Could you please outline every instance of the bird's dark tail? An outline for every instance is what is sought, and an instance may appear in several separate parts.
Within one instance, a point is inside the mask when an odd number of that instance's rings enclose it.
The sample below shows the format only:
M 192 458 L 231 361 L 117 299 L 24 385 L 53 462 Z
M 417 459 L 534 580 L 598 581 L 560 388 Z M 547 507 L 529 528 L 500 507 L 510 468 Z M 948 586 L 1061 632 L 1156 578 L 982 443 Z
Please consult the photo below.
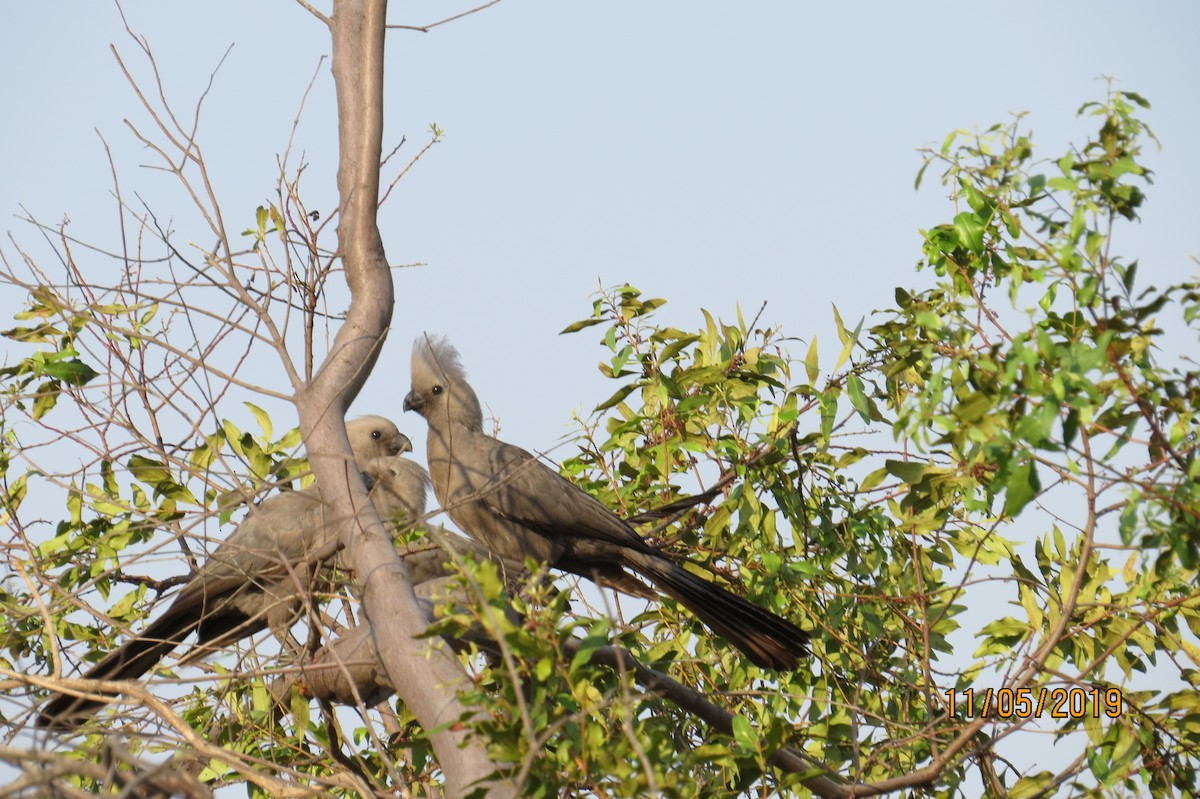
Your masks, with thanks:
M 714 632 L 723 637 L 761 668 L 776 670 L 793 670 L 800 658 L 808 655 L 808 634 L 788 621 L 704 579 L 657 553 L 625 550 L 626 565 L 652 582 L 656 587 L 682 604 Z
M 119 681 L 137 679 L 153 668 L 195 628 L 195 620 L 174 618 L 168 615 L 151 624 L 138 636 L 128 641 L 95 664 L 83 677 L 87 679 Z M 53 695 L 43 706 L 36 720 L 36 726 L 63 731 L 71 730 L 81 725 L 108 702 L 94 700 L 59 692 Z

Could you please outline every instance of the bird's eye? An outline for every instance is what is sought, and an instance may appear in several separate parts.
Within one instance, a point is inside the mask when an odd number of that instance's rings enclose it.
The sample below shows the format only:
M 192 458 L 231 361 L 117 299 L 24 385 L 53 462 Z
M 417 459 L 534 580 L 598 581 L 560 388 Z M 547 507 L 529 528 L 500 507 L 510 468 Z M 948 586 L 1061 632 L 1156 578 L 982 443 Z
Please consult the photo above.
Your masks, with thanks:
M 382 438 L 382 434 L 379 430 L 375 430 L 371 432 L 372 439 L 378 440 Z
M 444 389 L 441 385 L 434 385 L 431 390 L 431 393 L 436 396 L 443 393 Z

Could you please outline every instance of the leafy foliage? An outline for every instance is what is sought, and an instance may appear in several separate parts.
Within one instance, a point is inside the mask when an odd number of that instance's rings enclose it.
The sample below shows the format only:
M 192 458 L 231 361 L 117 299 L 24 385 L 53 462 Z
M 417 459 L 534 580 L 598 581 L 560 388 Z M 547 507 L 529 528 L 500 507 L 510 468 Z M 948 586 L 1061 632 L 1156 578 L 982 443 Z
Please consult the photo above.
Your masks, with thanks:
M 1177 795 L 1197 792 L 1200 478 L 1196 422 L 1200 382 L 1194 363 L 1168 348 L 1179 330 L 1194 336 L 1200 313 L 1200 285 L 1141 286 L 1136 262 L 1115 254 L 1114 232 L 1146 203 L 1150 176 L 1141 163 L 1147 102 L 1135 93 L 1116 92 L 1079 110 L 1099 124 L 1095 137 L 1059 158 L 1040 161 L 1020 119 L 974 134 L 955 132 L 924 163 L 952 193 L 950 220 L 923 231 L 919 286 L 897 287 L 895 305 L 849 327 L 833 309 L 839 356 L 824 376 L 815 337 L 797 360 L 782 330 L 736 311 L 732 323 L 704 310 L 692 330 L 659 324 L 663 303 L 626 284 L 599 294 L 589 315 L 563 332 L 597 334 L 613 389 L 580 424 L 579 451 L 561 465 L 564 474 L 628 518 L 705 489 L 719 489 L 710 503 L 641 526 L 654 543 L 691 560 L 753 601 L 813 630 L 812 663 L 788 675 L 759 671 L 670 600 L 650 604 L 534 579 L 513 597 L 493 564 L 460 563 L 456 573 L 469 600 L 445 604 L 431 633 L 455 637 L 483 627 L 499 648 L 461 654 L 473 681 L 470 724 L 525 796 L 699 797 L 841 795 Z M 129 360 L 155 346 L 153 304 L 69 302 L 65 295 L 38 288 L 9 340 L 40 349 L 3 371 L 5 506 L 10 564 L 31 579 L 3 589 L 5 669 L 47 674 L 52 633 L 81 661 L 113 647 L 111 621 L 132 625 L 151 613 L 162 585 L 130 573 L 132 564 L 203 517 L 229 521 L 237 498 L 299 475 L 292 432 L 275 441 L 269 414 L 252 405 L 262 436 L 215 417 L 183 446 L 100 439 L 97 460 L 78 470 L 29 469 L 8 478 L 23 456 L 12 420 L 27 417 L 44 425 L 74 410 L 94 424 L 105 399 L 116 361 L 89 363 L 79 339 L 92 335 Z M 252 795 L 271 795 L 279 779 L 323 795 L 400 791 L 440 780 L 425 732 L 402 705 L 348 714 L 293 698 L 282 721 L 262 675 L 238 660 L 173 704 L 212 747 L 196 754 L 206 783 L 248 783 Z M 616 645 L 695 696 L 668 701 L 635 670 L 599 657 Z M 65 497 L 66 519 L 50 524 L 28 519 L 28 493 L 49 486 Z M 261 207 L 247 233 L 264 259 L 289 213 Z M 1052 735 L 1065 755 L 1051 763 L 1021 748 L 1036 730 Z M 135 707 L 119 718 L 145 730 L 153 713 Z M 1053 690 L 1071 698 L 1065 713 L 1052 713 Z M 233 465 L 218 488 L 210 474 L 225 459 Z M 703 703 L 726 714 L 727 726 L 713 722 Z M 79 747 L 95 754 L 99 735 Z
M 599 297 L 591 315 L 563 332 L 603 325 L 608 358 L 599 368 L 621 385 L 585 424 L 587 445 L 563 469 L 614 506 L 632 512 L 685 493 L 684 482 L 728 483 L 723 503 L 657 536 L 719 573 L 735 573 L 750 597 L 814 627 L 816 665 L 810 672 L 777 676 L 761 696 L 759 678 L 695 631 L 693 622 L 665 607 L 642 650 L 652 660 L 670 659 L 690 683 L 755 700 L 734 706 L 753 720 L 765 740 L 815 753 L 831 772 L 861 783 L 899 780 L 897 787 L 962 786 L 971 762 L 989 788 L 1028 795 L 1071 783 L 1163 795 L 1195 787 L 1193 704 L 1197 631 L 1197 372 L 1158 362 L 1165 335 L 1155 315 L 1177 306 L 1186 325 L 1196 325 L 1196 283 L 1139 290 L 1135 265 L 1112 252 L 1114 223 L 1136 217 L 1149 177 L 1139 162 L 1145 101 L 1136 94 L 1116 92 L 1079 110 L 1101 123 L 1096 139 L 1054 161 L 1040 163 L 1018 121 L 972 136 L 957 131 L 928 159 L 963 210 L 925 232 L 922 265 L 938 278 L 935 287 L 896 290 L 897 303 L 862 333 L 835 319 L 843 350 L 833 376 L 821 387 L 815 346 L 804 360 L 806 380 L 794 381 L 779 331 L 742 320 L 727 326 L 706 312 L 698 332 L 656 326 L 652 314 L 662 303 L 627 285 Z M 1098 687 L 1086 711 L 1067 719 L 965 718 L 947 692 L 986 688 L 1036 693 L 1059 687 Z M 1004 746 L 989 742 L 1036 725 L 1074 742 L 1080 759 L 1037 774 L 1001 767 Z M 1112 719 L 1095 698 L 1111 688 L 1123 691 L 1122 713 Z M 894 451 L 858 442 L 881 426 L 892 431 Z M 748 783 L 732 783 L 705 795 L 738 795 Z M 1018 613 L 968 612 L 968 608 L 1002 608 L 1007 601 Z M 738 769 L 751 782 L 771 776 Z M 970 758 L 946 756 L 967 746 Z M 932 779 L 911 776 L 932 767 Z

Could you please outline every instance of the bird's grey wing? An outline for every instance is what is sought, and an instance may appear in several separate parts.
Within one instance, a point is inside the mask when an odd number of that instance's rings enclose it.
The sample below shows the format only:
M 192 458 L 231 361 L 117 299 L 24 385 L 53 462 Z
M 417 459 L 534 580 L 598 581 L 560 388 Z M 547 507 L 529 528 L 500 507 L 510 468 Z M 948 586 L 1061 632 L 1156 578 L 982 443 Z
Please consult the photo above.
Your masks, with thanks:
M 208 627 L 220 626 L 214 619 L 234 607 L 242 613 L 250 612 L 265 592 L 278 593 L 280 587 L 304 573 L 306 561 L 317 559 L 331 542 L 334 530 L 327 517 L 327 509 L 314 486 L 303 491 L 278 494 L 252 508 L 235 530 L 222 542 L 192 579 L 175 598 L 170 610 L 177 612 L 194 607 L 201 619 L 212 619 Z
M 492 487 L 483 492 L 482 501 L 497 515 L 551 538 L 590 539 L 612 543 L 641 550 L 648 546 L 635 531 L 602 503 L 564 478 L 525 450 L 488 437 L 487 456 L 490 474 L 495 475 Z
M 243 580 L 254 579 L 286 570 L 287 564 L 302 561 L 324 545 L 334 532 L 328 522 L 326 510 L 319 491 L 311 487 L 302 491 L 278 494 L 251 508 L 240 524 L 214 551 L 185 591 L 200 580 L 215 585 L 231 579 Z

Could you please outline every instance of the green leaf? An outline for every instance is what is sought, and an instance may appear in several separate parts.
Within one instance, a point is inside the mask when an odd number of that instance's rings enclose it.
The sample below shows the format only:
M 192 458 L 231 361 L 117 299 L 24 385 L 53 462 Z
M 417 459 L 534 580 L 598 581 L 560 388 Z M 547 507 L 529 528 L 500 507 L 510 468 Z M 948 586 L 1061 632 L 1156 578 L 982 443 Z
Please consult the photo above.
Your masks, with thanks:
M 597 317 L 577 321 L 570 324 L 560 331 L 559 335 L 573 333 L 598 324 L 604 321 L 603 318 Z
M 918 326 L 925 328 L 933 332 L 939 331 L 944 327 L 945 323 L 941 316 L 934 311 L 926 310 L 918 313 L 914 318 L 914 320 Z
M 206 471 L 215 460 L 225 440 L 223 432 L 219 432 L 206 436 L 204 441 L 192 451 L 189 457 L 189 463 L 194 471 Z
M 1121 91 L 1120 96 L 1127 99 L 1145 109 L 1149 110 L 1151 106 L 1149 102 L 1145 97 L 1138 93 L 1130 91 Z
M 879 485 L 889 473 L 886 468 L 880 468 L 867 475 L 860 483 L 858 488 L 859 492 L 864 492 L 869 491 Z
M 621 387 L 607 399 L 595 407 L 594 411 L 598 412 L 603 411 L 615 406 L 621 402 L 631 393 L 637 388 L 637 385 L 632 383 Z
M 870 423 L 872 419 L 870 401 L 865 394 L 863 380 L 856 374 L 850 374 L 847 379 L 847 388 L 848 394 L 851 404 L 865 423 Z
M 115 619 L 122 620 L 129 620 L 131 611 L 133 610 L 135 603 L 144 592 L 144 588 L 128 593 L 108 610 L 108 615 Z
M 75 386 L 83 386 L 100 374 L 86 364 L 78 360 L 62 361 L 48 362 L 44 368 L 45 373 L 59 380 Z
M 932 471 L 942 471 L 928 464 L 910 461 L 901 461 L 890 459 L 885 461 L 885 471 L 908 485 L 915 485 L 919 483 Z
M 983 392 L 972 392 L 954 407 L 952 412 L 955 419 L 965 424 L 975 425 L 982 421 L 992 409 L 995 397 Z
M 1026 612 L 1027 616 L 1032 627 L 1036 630 L 1042 629 L 1044 617 L 1039 600 L 1031 588 L 1026 584 L 1023 583 L 1018 585 L 1019 600 L 1022 607 Z
M 170 472 L 162 461 L 151 459 L 141 455 L 132 455 L 127 463 L 129 469 L 136 479 L 148 485 L 155 486 L 161 483 L 171 480 Z
M 36 390 L 32 415 L 35 420 L 41 419 L 55 407 L 61 392 L 58 381 L 53 380 L 42 383 Z
M 960 179 L 960 186 L 967 200 L 968 204 L 977 215 L 991 214 L 987 199 L 977 188 L 968 181 L 964 179 Z
M 200 782 L 205 783 L 217 780 L 236 773 L 236 769 L 220 760 L 214 758 L 209 760 L 208 765 L 200 771 L 196 778 Z
M 842 319 L 835 303 L 832 307 L 835 323 L 837 335 L 844 347 L 847 343 L 849 338 Z
M 701 338 L 697 335 L 685 336 L 673 341 L 665 346 L 658 356 L 661 365 L 675 358 L 682 351 Z
M 811 342 L 805 358 L 805 364 L 806 372 L 810 385 L 815 384 L 820 375 L 818 363 L 818 345 L 817 338 L 815 335 Z
M 264 439 L 269 442 L 272 438 L 273 430 L 272 422 L 268 413 L 259 407 L 247 401 L 243 402 L 255 417 L 263 431 Z
M 280 439 L 278 443 L 279 448 L 285 450 L 291 450 L 298 446 L 301 442 L 301 435 L 298 428 L 292 428 L 285 433 Z
M 842 320 L 836 306 L 832 306 L 834 314 L 838 337 L 843 346 L 834 367 L 836 373 L 849 358 L 857 341 L 865 320 L 861 318 L 853 333 L 847 333 Z
M 919 169 L 914 182 L 914 189 L 919 189 L 921 185 L 925 172 L 931 164 L 931 161 L 927 159 Z
M 593 652 L 608 645 L 607 634 L 607 625 L 602 621 L 594 627 L 593 634 L 588 635 L 581 643 L 569 667 L 570 671 L 574 673 L 590 662 Z
M 743 716 L 738 715 L 733 717 L 732 722 L 732 727 L 734 739 L 739 749 L 749 752 L 755 752 L 759 751 L 759 738 L 749 720 Z
M 711 314 L 705 309 L 701 309 L 705 320 L 705 325 L 704 344 L 709 363 L 716 360 L 720 338 L 717 325 Z
M 1031 459 L 1017 466 L 1012 472 L 1006 482 L 1006 496 L 1004 510 L 1004 514 L 1011 517 L 1018 515 L 1025 506 L 1038 495 L 1041 489 L 1037 471 Z
M 272 203 L 269 208 L 269 213 L 270 219 L 281 239 L 286 241 L 286 230 L 287 226 L 283 216 L 279 209 Z
M 1043 794 L 1046 788 L 1054 782 L 1055 776 L 1051 771 L 1042 771 L 1035 775 L 1021 777 L 1006 794 L 1009 799 L 1029 799 Z
M 31 343 L 52 344 L 62 337 L 63 333 L 51 325 L 43 324 L 36 327 L 18 327 L 0 332 L 3 336 L 22 343 Z M 17 318 L 21 318 L 23 314 L 16 314 Z
M 954 227 L 963 246 L 975 254 L 982 254 L 985 227 L 976 214 L 971 212 L 963 212 L 954 217 L 953 221 Z
M 27 493 L 27 475 L 21 475 L 9 483 L 7 489 L 0 498 L 0 505 L 4 512 L 0 514 L 0 523 L 9 524 L 13 514 L 18 510 Z
M 1068 412 L 1062 424 L 1064 447 L 1070 447 L 1074 440 L 1077 434 L 1079 426 L 1079 414 L 1077 408 L 1071 408 Z
M 299 690 L 292 690 L 289 704 L 297 733 L 302 735 L 309 728 L 310 718 L 310 703 L 307 697 Z
M 820 415 L 821 423 L 820 428 L 822 440 L 822 450 L 828 447 L 835 423 L 838 410 L 838 394 L 836 390 L 829 390 L 822 393 L 820 397 Z

